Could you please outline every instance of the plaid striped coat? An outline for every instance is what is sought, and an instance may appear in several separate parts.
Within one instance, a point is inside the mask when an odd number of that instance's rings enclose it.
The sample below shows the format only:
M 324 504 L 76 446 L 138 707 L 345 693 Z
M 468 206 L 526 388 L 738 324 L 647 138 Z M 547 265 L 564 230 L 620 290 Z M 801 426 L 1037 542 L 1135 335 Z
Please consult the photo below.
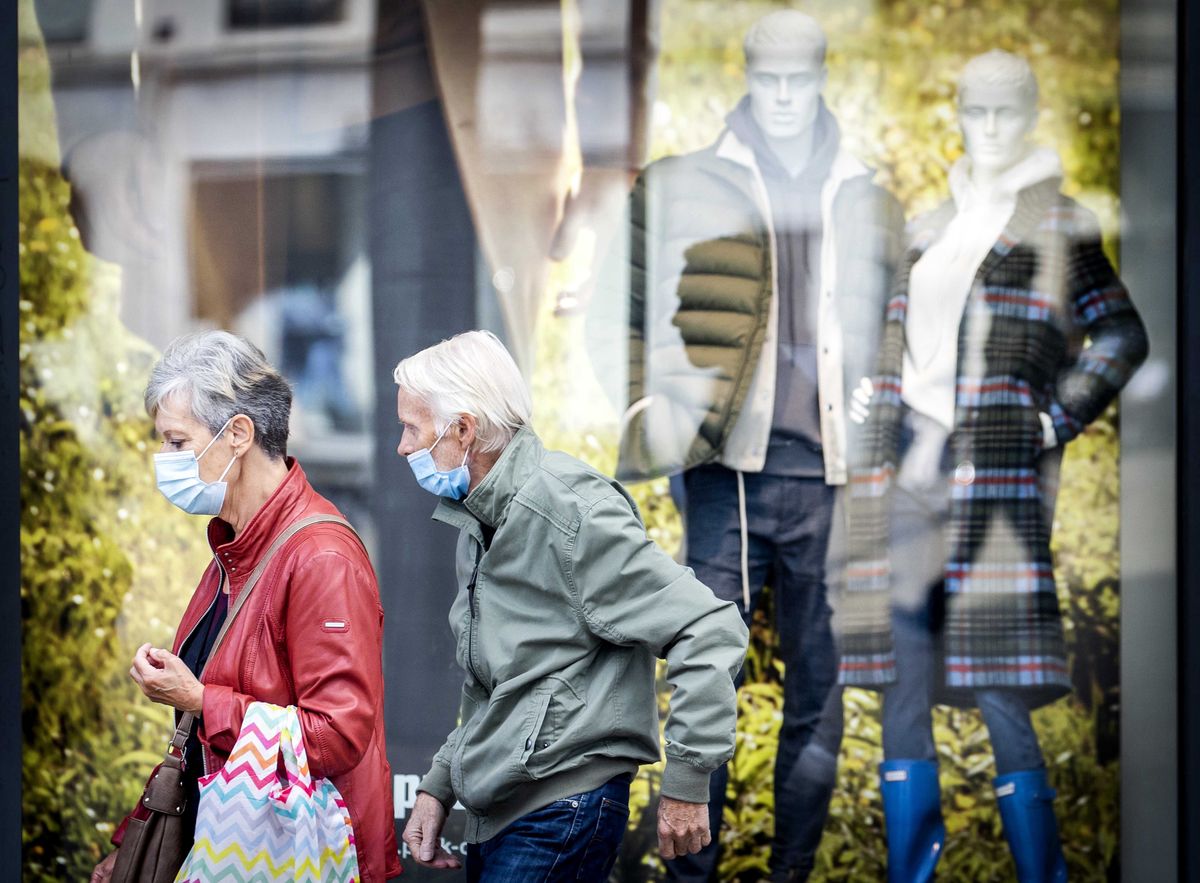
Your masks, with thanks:
M 954 462 L 944 578 L 946 613 L 942 643 L 945 690 L 939 701 L 972 705 L 971 692 L 981 688 L 1022 688 L 1034 707 L 1071 690 L 1050 549 L 1053 484 L 1062 447 L 1102 413 L 1147 354 L 1146 331 L 1124 287 L 1103 252 L 1098 224 L 1092 214 L 1059 191 L 1058 177 L 1022 189 L 1007 227 L 977 270 L 959 328 L 954 432 L 950 439 Z M 878 688 L 895 679 L 890 620 L 889 555 L 904 555 L 904 549 L 888 549 L 889 494 L 896 468 L 902 409 L 900 399 L 908 284 L 913 266 L 955 215 L 952 201 L 917 222 L 888 305 L 870 418 L 852 469 L 847 500 L 847 547 L 837 614 L 843 683 Z M 1060 445 L 1045 453 L 1039 411 L 1051 414 Z

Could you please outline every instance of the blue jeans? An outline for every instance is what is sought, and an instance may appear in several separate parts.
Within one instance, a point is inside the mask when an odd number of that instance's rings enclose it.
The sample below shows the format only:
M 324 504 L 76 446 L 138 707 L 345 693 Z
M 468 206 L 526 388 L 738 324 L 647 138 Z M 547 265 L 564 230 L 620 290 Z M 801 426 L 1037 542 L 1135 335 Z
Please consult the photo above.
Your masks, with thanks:
M 467 883 L 555 883 L 569 881 L 600 883 L 607 880 L 616 860 L 629 814 L 629 792 L 631 776 L 617 776 L 598 789 L 563 798 L 518 819 L 490 840 L 469 846 L 466 858 Z
M 837 664 L 824 573 L 835 491 L 820 478 L 801 478 L 745 473 L 750 610 L 744 610 L 741 561 L 741 534 L 736 473 L 720 465 L 706 465 L 685 472 L 687 560 L 699 580 L 709 586 L 719 598 L 735 602 L 749 624 L 764 585 L 771 584 L 780 654 L 785 666 L 783 715 L 774 772 L 775 830 L 770 861 L 772 873 L 798 880 L 807 879 L 819 844 L 834 784 L 842 731 L 842 694 L 836 685 Z M 668 879 L 682 881 L 715 881 L 719 852 L 718 841 L 729 771 L 723 765 L 711 776 L 709 814 L 713 843 L 699 853 L 667 862 Z

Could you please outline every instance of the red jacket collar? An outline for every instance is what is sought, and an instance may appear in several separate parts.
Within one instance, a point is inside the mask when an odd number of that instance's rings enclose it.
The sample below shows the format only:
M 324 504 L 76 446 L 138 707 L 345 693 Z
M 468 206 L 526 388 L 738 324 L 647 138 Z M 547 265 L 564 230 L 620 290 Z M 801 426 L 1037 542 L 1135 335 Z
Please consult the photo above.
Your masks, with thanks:
M 241 532 L 235 536 L 230 524 L 218 517 L 209 522 L 207 530 L 208 541 L 215 557 L 228 574 L 232 589 L 238 587 L 250 574 L 281 530 L 300 517 L 311 504 L 315 493 L 308 482 L 303 470 L 294 458 L 288 457 L 287 461 L 288 471 L 285 478 Z

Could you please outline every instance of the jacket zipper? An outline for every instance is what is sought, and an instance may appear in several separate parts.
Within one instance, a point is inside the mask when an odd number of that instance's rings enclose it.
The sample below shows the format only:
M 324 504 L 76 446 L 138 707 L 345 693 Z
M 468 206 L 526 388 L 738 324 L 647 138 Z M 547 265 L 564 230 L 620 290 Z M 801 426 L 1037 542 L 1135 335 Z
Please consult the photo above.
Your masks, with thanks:
M 468 584 L 468 601 L 470 614 L 467 628 L 468 632 L 468 651 L 466 659 L 467 670 L 474 683 L 484 686 L 474 666 L 473 655 L 473 636 L 477 614 L 475 603 L 475 592 L 484 548 L 480 542 L 477 552 L 473 571 Z M 462 733 L 451 762 L 452 779 L 456 765 L 461 775 L 461 760 L 466 740 L 466 733 Z M 460 795 L 459 801 L 469 812 L 476 813 L 475 808 L 470 805 Z
M 214 561 L 217 565 L 220 576 L 216 593 L 209 607 L 196 622 L 185 638 L 179 645 L 180 651 L 190 641 L 199 625 L 212 610 L 215 606 L 219 596 L 226 582 L 226 574 L 218 558 L 214 554 Z M 206 777 L 208 773 L 207 755 L 203 744 L 201 744 L 202 775 Z
M 483 552 L 482 544 L 479 544 L 474 567 L 468 586 L 468 600 L 470 615 L 470 620 L 468 624 L 468 645 L 467 666 L 473 680 L 482 686 L 482 682 L 475 670 L 473 656 L 473 638 L 477 616 L 476 603 L 476 588 Z

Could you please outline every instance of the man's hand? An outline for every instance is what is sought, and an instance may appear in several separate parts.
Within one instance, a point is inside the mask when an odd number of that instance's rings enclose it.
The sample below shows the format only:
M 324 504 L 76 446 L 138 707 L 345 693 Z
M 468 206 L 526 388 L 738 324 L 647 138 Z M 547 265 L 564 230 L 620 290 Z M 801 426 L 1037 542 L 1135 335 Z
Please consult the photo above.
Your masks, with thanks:
M 446 809 L 437 798 L 425 792 L 418 793 L 402 836 L 417 863 L 423 866 L 442 869 L 457 869 L 461 866 L 459 861 L 440 846 L 440 836 L 447 817 Z
M 154 702 L 170 706 L 182 712 L 202 713 L 204 687 L 180 658 L 166 650 L 153 648 L 150 643 L 141 645 L 136 653 L 129 674 L 145 695 Z
M 105 857 L 94 869 L 90 878 L 89 883 L 108 883 L 112 876 L 113 871 L 115 867 L 117 852 L 114 850 Z
M 663 859 L 670 860 L 683 855 L 697 853 L 711 842 L 707 803 L 692 803 L 661 796 L 658 809 L 658 828 L 659 852 Z

